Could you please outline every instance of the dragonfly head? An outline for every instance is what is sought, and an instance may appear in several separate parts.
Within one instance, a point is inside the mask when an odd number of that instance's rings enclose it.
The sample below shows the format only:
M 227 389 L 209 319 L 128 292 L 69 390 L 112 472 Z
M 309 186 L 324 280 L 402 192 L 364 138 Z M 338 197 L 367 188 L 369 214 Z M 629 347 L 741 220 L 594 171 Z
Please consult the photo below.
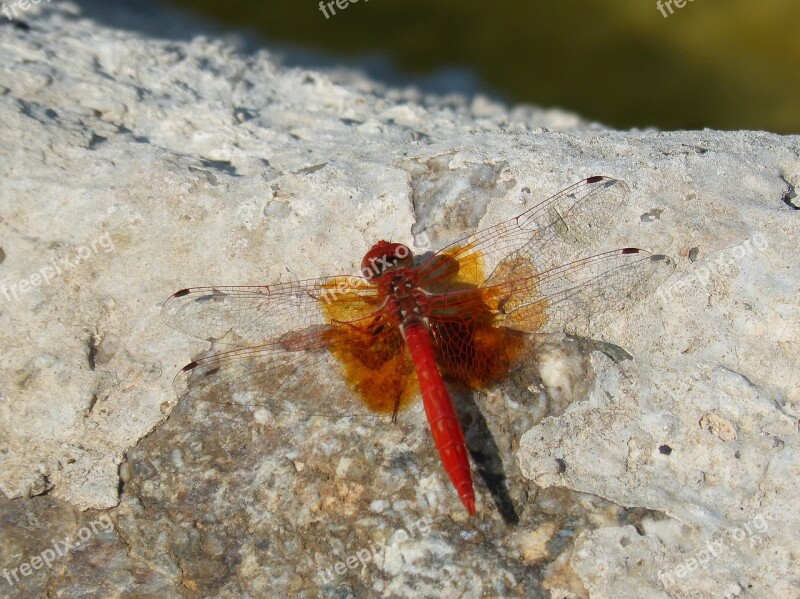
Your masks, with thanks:
M 413 256 L 411 251 L 406 245 L 384 241 L 378 241 L 365 255 L 361 264 L 361 273 L 367 279 L 372 279 L 383 274 L 388 271 L 402 268 L 411 267 L 413 264 Z

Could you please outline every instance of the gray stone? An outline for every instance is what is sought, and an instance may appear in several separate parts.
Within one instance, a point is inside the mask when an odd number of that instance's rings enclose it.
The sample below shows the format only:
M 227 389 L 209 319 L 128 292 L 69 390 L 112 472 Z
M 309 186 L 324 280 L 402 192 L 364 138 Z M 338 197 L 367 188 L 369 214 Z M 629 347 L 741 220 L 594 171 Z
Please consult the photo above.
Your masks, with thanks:
M 798 287 L 796 186 L 800 183 L 800 139 L 757 132 L 616 132 L 562 111 L 505 107 L 487 99 L 442 98 L 376 83 L 351 70 L 308 70 L 218 36 L 200 36 L 190 20 L 171 26 L 130 6 L 112 19 L 101 4 L 37 4 L 23 15 L 29 28 L 0 25 L 0 227 L 0 338 L 4 350 L 0 386 L 0 479 L 3 537 L 0 568 L 20 568 L 58 541 L 107 516 L 114 526 L 94 531 L 84 545 L 9 587 L 11 596 L 107 596 L 128 592 L 151 596 L 436 597 L 600 597 L 791 596 L 798 582 L 793 533 L 798 525 Z M 628 199 L 592 249 L 637 246 L 674 257 L 678 269 L 653 295 L 620 311 L 577 315 L 562 332 L 531 340 L 537 352 L 504 383 L 476 396 L 458 393 L 476 466 L 477 518 L 467 518 L 440 465 L 420 405 L 400 414 L 399 422 L 301 417 L 293 412 L 177 400 L 170 382 L 181 366 L 210 347 L 166 327 L 158 316 L 165 298 L 190 285 L 255 285 L 357 271 L 363 254 L 378 238 L 402 242 L 422 253 L 513 215 L 574 181 L 597 173 L 617 177 L 631 188 Z M 326 395 L 311 387 L 303 400 L 325 407 Z

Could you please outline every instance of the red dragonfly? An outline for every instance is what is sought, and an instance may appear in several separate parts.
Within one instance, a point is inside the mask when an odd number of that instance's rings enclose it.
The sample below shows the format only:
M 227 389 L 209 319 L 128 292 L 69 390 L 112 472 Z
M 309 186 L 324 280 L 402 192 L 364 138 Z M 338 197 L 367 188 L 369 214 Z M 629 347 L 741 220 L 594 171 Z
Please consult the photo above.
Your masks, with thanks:
M 199 287 L 180 290 L 166 301 L 161 315 L 167 324 L 194 337 L 231 344 L 239 348 L 194 360 L 179 371 L 174 384 L 179 397 L 189 395 L 194 398 L 340 417 L 353 416 L 360 400 L 369 411 L 393 417 L 421 394 L 433 439 L 447 473 L 469 515 L 475 514 L 475 499 L 465 439 L 444 380 L 479 391 L 501 380 L 515 362 L 522 359 L 528 333 L 560 332 L 579 315 L 617 309 L 646 295 L 674 270 L 672 259 L 636 248 L 624 248 L 575 259 L 578 248 L 597 241 L 627 197 L 626 185 L 610 177 L 592 176 L 569 187 L 511 219 L 469 235 L 428 256 L 416 259 L 406 245 L 379 240 L 363 257 L 361 276 L 342 275 L 272 285 Z

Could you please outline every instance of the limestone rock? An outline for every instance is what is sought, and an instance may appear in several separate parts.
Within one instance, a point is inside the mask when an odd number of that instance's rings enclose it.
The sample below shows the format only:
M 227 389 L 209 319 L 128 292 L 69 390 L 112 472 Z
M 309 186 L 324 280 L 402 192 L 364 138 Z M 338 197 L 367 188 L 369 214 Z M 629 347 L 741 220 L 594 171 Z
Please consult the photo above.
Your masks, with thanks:
M 420 597 L 543 596 L 601 597 L 788 596 L 798 583 L 792 535 L 798 524 L 798 340 L 797 186 L 800 181 L 800 139 L 755 132 L 614 132 L 567 113 L 395 90 L 352 73 L 289 68 L 268 51 L 244 51 L 232 41 L 202 35 L 188 19 L 180 36 L 128 3 L 129 29 L 110 24 L 100 3 L 35 5 L 18 24 L 0 24 L 0 169 L 0 340 L 0 481 L 3 530 L 0 564 L 17 572 L 56 540 L 91 530 L 83 545 L 8 587 L 13 596 L 84 596 L 93 586 L 160 596 Z M 596 249 L 636 246 L 673 256 L 678 269 L 655 295 L 620 312 L 576 316 L 574 329 L 541 341 L 541 356 L 485 395 L 458 397 L 471 422 L 467 434 L 477 457 L 478 518 L 468 520 L 439 464 L 420 405 L 402 414 L 398 425 L 329 420 L 178 401 L 170 383 L 178 369 L 210 346 L 166 328 L 159 316 L 162 303 L 173 291 L 196 284 L 260 284 L 357 271 L 363 254 L 378 238 L 404 242 L 421 253 L 517 213 L 575 180 L 602 173 L 628 182 L 630 197 Z M 102 516 L 114 525 L 91 529 Z

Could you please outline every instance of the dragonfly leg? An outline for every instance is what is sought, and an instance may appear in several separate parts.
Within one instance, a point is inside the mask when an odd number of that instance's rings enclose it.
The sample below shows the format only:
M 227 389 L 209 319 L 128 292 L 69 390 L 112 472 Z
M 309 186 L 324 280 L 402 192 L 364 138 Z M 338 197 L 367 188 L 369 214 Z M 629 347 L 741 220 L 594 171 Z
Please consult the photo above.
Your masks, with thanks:
M 396 424 L 397 422 L 397 415 L 399 410 L 400 402 L 400 398 L 398 397 L 395 402 L 395 403 L 391 419 L 392 424 Z

